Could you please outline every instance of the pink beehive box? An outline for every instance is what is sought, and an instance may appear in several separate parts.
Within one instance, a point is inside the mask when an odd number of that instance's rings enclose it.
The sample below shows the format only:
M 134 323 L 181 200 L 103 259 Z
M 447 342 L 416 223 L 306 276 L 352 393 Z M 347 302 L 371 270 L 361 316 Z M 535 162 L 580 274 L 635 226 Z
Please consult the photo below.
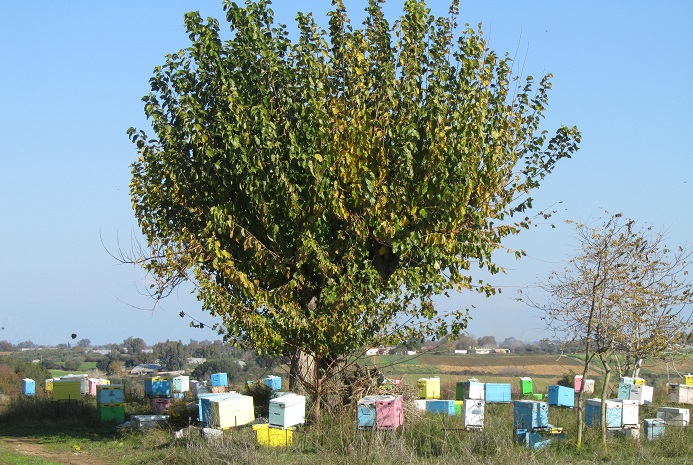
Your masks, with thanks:
M 154 398 L 151 400 L 152 410 L 155 415 L 160 415 L 168 412 L 169 407 L 171 403 L 171 398 Z
M 385 399 L 376 401 L 376 429 L 381 430 L 395 430 L 403 424 L 403 396 L 394 396 L 393 398 Z

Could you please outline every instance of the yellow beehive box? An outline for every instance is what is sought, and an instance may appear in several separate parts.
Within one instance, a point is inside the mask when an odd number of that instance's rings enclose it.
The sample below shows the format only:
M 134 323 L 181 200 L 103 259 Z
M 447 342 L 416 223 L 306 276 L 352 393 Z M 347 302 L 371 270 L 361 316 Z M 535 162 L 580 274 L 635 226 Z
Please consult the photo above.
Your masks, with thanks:
M 44 388 L 46 392 L 52 392 L 53 388 L 53 381 L 55 381 L 51 378 L 47 379 L 46 379 L 44 384 L 45 388 Z
M 279 428 L 272 428 L 267 424 L 258 424 L 251 426 L 256 433 L 257 440 L 260 445 L 274 447 L 287 446 L 292 444 L 292 428 L 281 429 Z
M 421 399 L 440 399 L 440 377 L 433 377 L 431 378 L 422 378 L 417 381 L 418 393 L 418 397 Z
M 646 385 L 646 380 L 642 378 L 634 378 L 634 385 Z
M 685 385 L 693 385 L 693 375 L 689 374 L 687 375 L 685 375 Z
M 81 385 L 81 381 L 77 379 L 74 380 L 56 380 L 53 382 L 52 397 L 52 401 L 65 400 L 82 400 Z

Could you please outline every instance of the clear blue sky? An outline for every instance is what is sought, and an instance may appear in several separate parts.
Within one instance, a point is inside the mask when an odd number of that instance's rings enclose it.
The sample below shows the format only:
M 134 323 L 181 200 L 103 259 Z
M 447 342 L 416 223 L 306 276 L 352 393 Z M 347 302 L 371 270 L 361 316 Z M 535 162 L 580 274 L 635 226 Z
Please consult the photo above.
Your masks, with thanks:
M 0 7 L 0 180 L 0 339 L 48 344 L 67 343 L 72 332 L 95 343 L 119 342 L 129 336 L 142 337 L 149 345 L 164 339 L 214 339 L 215 332 L 191 328 L 177 314 L 182 310 L 206 322 L 213 322 L 185 291 L 151 312 L 151 302 L 142 296 L 144 272 L 116 263 L 106 251 L 129 246 L 131 235 L 138 233 L 128 194 L 129 166 L 137 155 L 125 132 L 129 126 L 147 129 L 141 102 L 154 66 L 164 62 L 164 56 L 188 45 L 182 22 L 183 12 L 196 9 L 223 22 L 221 1 L 125 0 L 118 2 L 1 2 Z M 460 22 L 481 23 L 493 50 L 512 54 L 522 75 L 555 74 L 545 126 L 550 131 L 560 124 L 577 125 L 584 135 L 579 154 L 560 165 L 535 196 L 538 208 L 562 202 L 553 222 L 558 228 L 538 227 L 513 239 L 512 246 L 525 249 L 530 257 L 508 263 L 509 274 L 496 282 L 507 287 L 501 295 L 488 300 L 464 293 L 440 304 L 444 307 L 475 305 L 469 330 L 474 336 L 495 335 L 499 340 L 511 336 L 531 342 L 547 335 L 537 313 L 516 302 L 514 288 L 526 287 L 543 278 L 573 253 L 575 245 L 570 229 L 561 223 L 567 219 L 585 220 L 607 209 L 668 230 L 672 245 L 689 242 L 693 228 L 693 115 L 693 1 L 568 3 L 556 1 L 462 0 Z M 323 25 L 330 1 L 293 2 L 275 1 L 276 20 L 293 27 L 296 10 L 312 10 Z M 365 1 L 345 1 L 355 23 L 359 23 Z M 428 1 L 438 15 L 447 12 L 447 1 Z M 392 19 L 404 3 L 400 0 L 385 4 Z

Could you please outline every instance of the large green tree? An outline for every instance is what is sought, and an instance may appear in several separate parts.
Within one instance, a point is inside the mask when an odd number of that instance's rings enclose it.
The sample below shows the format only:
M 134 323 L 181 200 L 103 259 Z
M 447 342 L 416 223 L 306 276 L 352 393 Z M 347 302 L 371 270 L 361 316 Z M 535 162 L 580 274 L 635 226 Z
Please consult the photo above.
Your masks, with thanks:
M 574 128 L 560 127 L 552 137 L 540 129 L 550 83 L 548 75 L 535 84 L 531 77 L 521 80 L 512 74 L 511 61 L 488 49 L 481 31 L 465 26 L 456 39 L 457 1 L 453 1 L 448 17 L 434 17 L 422 1 L 406 0 L 402 17 L 390 25 L 377 0 L 369 0 L 362 28 L 352 28 L 341 0 L 335 0 L 326 32 L 309 15 L 297 14 L 298 36 L 293 41 L 284 26 L 276 25 L 268 1 L 248 2 L 244 8 L 226 0 L 224 6 L 231 33 L 225 41 L 220 36 L 218 21 L 192 12 L 184 16 L 191 43 L 188 48 L 167 56 L 165 64 L 155 69 L 144 107 L 157 138 L 150 140 L 143 131 L 128 131 L 140 154 L 132 169 L 131 193 L 135 212 L 149 248 L 149 256 L 138 259 L 155 278 L 155 298 L 163 297 L 182 280 L 193 280 L 204 309 L 222 318 L 230 340 L 263 352 L 293 355 L 300 353 L 315 362 L 312 370 L 294 373 L 318 400 L 341 357 L 365 345 L 458 332 L 467 322 L 462 308 L 449 315 L 438 314 L 431 298 L 450 290 L 472 289 L 491 294 L 494 288 L 471 278 L 472 266 L 499 272 L 491 256 L 504 239 L 529 225 L 530 194 L 558 161 L 576 151 L 580 133 Z

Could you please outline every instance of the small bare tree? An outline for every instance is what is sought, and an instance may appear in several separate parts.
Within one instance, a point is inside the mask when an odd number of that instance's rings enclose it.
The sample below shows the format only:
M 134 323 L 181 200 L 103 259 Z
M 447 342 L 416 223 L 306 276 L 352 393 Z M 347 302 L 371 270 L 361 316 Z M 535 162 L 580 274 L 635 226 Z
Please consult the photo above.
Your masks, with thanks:
M 665 238 L 663 232 L 654 232 L 651 226 L 637 230 L 634 221 L 623 218 L 621 214 L 614 214 L 598 226 L 575 224 L 580 248 L 578 255 L 568 261 L 563 270 L 553 272 L 540 287 L 549 296 L 546 302 L 539 304 L 526 295 L 520 299 L 544 311 L 546 324 L 567 343 L 583 341 L 585 357 L 583 377 L 587 376 L 590 364 L 596 356 L 603 365 L 605 376 L 602 392 L 602 441 L 606 449 L 605 401 L 611 372 L 610 356 L 623 356 L 627 372 L 637 375 L 644 359 L 670 354 L 680 346 L 691 327 L 691 315 L 687 308 L 692 296 L 692 288 L 686 277 L 690 249 L 682 247 L 671 250 L 664 244 Z M 581 447 L 584 424 L 584 397 L 582 388 L 578 395 L 577 409 L 578 435 L 576 446 Z

